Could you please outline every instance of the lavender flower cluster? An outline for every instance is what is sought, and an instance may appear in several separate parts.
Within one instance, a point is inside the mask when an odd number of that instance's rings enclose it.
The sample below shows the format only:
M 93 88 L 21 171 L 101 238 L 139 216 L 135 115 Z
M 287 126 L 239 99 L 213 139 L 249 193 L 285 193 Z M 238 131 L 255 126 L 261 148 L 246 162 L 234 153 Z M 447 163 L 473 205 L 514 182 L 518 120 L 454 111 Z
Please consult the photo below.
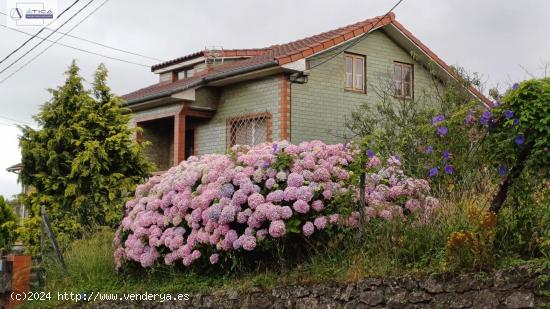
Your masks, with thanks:
M 304 142 L 296 146 L 285 141 L 254 146 L 234 146 L 227 155 L 215 154 L 189 158 L 160 176 L 153 177 L 146 183 L 137 187 L 134 199 L 127 202 L 124 217 L 114 239 L 115 261 L 118 269 L 126 262 L 138 262 L 143 267 L 151 267 L 156 263 L 163 262 L 168 265 L 178 262 L 188 266 L 207 255 L 210 263 L 217 264 L 224 253 L 234 250 L 254 251 L 259 242 L 283 237 L 290 232 L 289 223 L 298 220 L 300 232 L 307 237 L 333 226 L 357 227 L 359 222 L 359 212 L 353 212 L 349 215 L 344 215 L 328 205 L 339 195 L 351 192 L 356 195 L 357 188 L 352 186 L 350 179 L 353 174 L 348 168 L 359 152 L 358 147 L 348 144 L 327 145 L 319 141 Z M 391 157 L 386 168 L 375 155 L 369 165 L 369 171 L 378 168 L 378 172 L 370 174 L 367 186 L 368 200 L 367 211 L 369 218 L 379 217 L 388 218 L 403 214 L 403 209 L 415 211 L 436 207 L 437 200 L 427 196 L 429 189 L 428 182 L 405 177 L 399 167 L 399 160 Z M 281 164 L 282 158 L 291 159 L 288 164 Z

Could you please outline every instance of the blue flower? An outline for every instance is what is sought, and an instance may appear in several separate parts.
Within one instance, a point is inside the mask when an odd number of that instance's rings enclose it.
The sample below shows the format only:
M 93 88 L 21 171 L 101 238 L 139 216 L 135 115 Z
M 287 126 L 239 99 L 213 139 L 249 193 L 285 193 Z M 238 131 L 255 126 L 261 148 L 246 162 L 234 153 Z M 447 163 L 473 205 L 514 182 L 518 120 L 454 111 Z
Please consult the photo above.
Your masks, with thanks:
M 375 153 L 370 149 L 368 150 L 367 151 L 367 156 L 370 158 L 374 157 Z
M 434 125 L 445 120 L 445 119 L 444 115 L 438 115 L 433 118 L 432 119 L 432 124 Z
M 524 144 L 525 140 L 524 136 L 522 135 L 518 135 L 515 139 L 515 143 L 518 145 L 520 145 Z
M 506 119 L 510 119 L 514 116 L 514 112 L 511 110 L 506 110 L 504 113 L 504 115 Z
M 500 167 L 499 165 L 498 172 L 501 177 L 506 175 L 507 173 L 507 167 L 503 165 L 501 165 Z
M 263 168 L 268 168 L 270 166 L 270 162 L 268 161 L 264 161 L 264 163 L 262 165 Z
M 450 165 L 446 165 L 444 168 L 445 173 L 450 175 L 451 174 L 453 173 L 453 167 Z
M 431 154 L 433 151 L 433 147 L 431 146 L 426 146 L 425 151 L 426 154 Z
M 501 104 L 501 102 L 497 100 L 498 101 L 494 101 L 493 104 L 494 107 L 499 107 Z
M 445 136 L 448 132 L 448 128 L 443 126 L 444 127 L 438 127 L 437 130 L 437 134 L 442 137 L 443 136 Z
M 278 145 L 275 143 L 273 143 L 272 146 L 272 152 L 275 153 L 276 153 L 278 149 Z
M 435 177 L 438 173 L 438 168 L 436 167 L 434 167 L 430 169 L 428 176 L 431 177 Z
M 492 118 L 492 113 L 490 111 L 486 111 L 484 112 L 483 112 L 481 117 L 480 118 L 480 123 L 483 125 L 488 125 L 490 122 Z
M 513 91 L 514 90 L 517 90 L 519 88 L 519 84 L 518 83 L 514 83 L 512 86 Z
M 443 157 L 445 160 L 449 160 L 450 158 L 450 152 L 447 150 L 446 149 L 443 153 Z
M 517 125 L 519 123 L 519 119 L 515 118 L 513 121 L 513 126 L 512 124 L 513 127 Z

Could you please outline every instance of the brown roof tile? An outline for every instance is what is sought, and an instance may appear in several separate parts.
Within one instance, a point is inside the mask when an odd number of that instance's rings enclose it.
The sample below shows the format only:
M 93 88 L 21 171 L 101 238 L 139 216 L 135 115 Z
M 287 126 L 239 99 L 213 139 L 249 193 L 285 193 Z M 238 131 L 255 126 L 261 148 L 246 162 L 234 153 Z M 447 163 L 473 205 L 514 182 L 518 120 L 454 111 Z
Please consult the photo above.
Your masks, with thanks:
M 245 49 L 223 50 L 224 56 L 249 56 L 250 58 L 220 65 L 189 78 L 172 82 L 158 83 L 122 96 L 130 104 L 166 95 L 192 87 L 206 81 L 215 79 L 233 73 L 241 72 L 248 69 L 253 70 L 263 65 L 281 65 L 301 59 L 344 42 L 355 37 L 370 31 L 375 27 L 379 28 L 389 24 L 393 24 L 397 28 L 450 75 L 457 79 L 456 72 L 452 69 L 409 31 L 396 21 L 394 12 L 384 16 L 380 16 L 298 40 L 283 44 L 257 49 Z M 204 56 L 204 51 L 201 51 L 152 66 L 152 70 L 169 66 L 187 60 Z M 481 99 L 485 104 L 490 104 L 489 100 L 474 88 L 470 87 L 470 92 Z

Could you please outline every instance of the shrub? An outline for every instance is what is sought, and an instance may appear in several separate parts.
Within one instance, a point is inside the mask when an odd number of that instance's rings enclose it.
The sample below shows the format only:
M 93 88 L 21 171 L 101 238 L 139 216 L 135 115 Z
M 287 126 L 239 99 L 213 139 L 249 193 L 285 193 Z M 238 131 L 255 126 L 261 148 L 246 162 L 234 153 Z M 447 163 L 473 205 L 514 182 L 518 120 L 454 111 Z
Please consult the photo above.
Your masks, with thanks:
M 107 71 L 103 64 L 98 67 L 91 91 L 85 89 L 77 65 L 73 62 L 66 73 L 67 77 L 63 86 L 50 90 L 52 97 L 42 108 L 36 119 L 40 126 L 39 130 L 24 126 L 20 142 L 23 168 L 20 176 L 22 183 L 30 188 L 30 194 L 25 197 L 25 203 L 31 211 L 31 217 L 25 221 L 25 238 L 28 242 L 27 248 L 35 251 L 38 244 L 40 207 L 45 206 L 53 229 L 61 245 L 67 243 L 72 239 L 79 238 L 85 230 L 97 225 L 113 225 L 120 220 L 121 206 L 137 184 L 147 177 L 149 165 L 141 154 L 142 147 L 133 140 L 134 130 L 128 127 L 129 117 L 128 110 L 121 106 L 121 99 L 112 94 L 106 83 Z
M 0 195 L 0 249 L 4 248 L 9 250 L 12 244 L 15 240 L 17 238 L 17 234 L 16 230 L 17 226 L 17 218 L 15 213 L 11 206 L 6 203 L 5 199 Z
M 135 198 L 126 203 L 126 214 L 115 236 L 114 242 L 116 264 L 119 269 L 124 262 L 138 262 L 144 267 L 152 267 L 161 257 L 166 265 L 181 260 L 186 267 L 196 262 L 208 260 L 212 265 L 230 260 L 232 252 L 263 252 L 280 239 L 292 239 L 293 246 L 302 247 L 317 235 L 328 235 L 358 227 L 360 218 L 357 209 L 357 190 L 354 174 L 350 169 L 359 149 L 354 145 L 326 145 L 321 142 L 314 141 L 294 145 L 283 142 L 259 145 L 254 147 L 234 146 L 228 155 L 205 155 L 200 158 L 192 157 L 160 176 L 155 177 L 137 188 Z M 379 217 L 387 219 L 412 213 L 425 215 L 426 211 L 438 205 L 436 200 L 428 196 L 429 188 L 427 181 L 406 177 L 401 170 L 399 160 L 392 156 L 384 166 L 374 154 L 370 160 L 367 188 L 367 219 Z

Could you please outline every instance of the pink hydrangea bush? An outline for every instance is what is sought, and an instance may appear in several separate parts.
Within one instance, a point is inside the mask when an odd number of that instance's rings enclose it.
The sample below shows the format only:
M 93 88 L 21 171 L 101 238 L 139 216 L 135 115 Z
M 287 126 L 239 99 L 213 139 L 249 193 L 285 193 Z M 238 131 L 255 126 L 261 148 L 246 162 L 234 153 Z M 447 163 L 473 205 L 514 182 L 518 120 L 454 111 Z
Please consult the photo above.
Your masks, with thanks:
M 156 176 L 137 188 L 133 199 L 127 202 L 124 217 L 114 239 L 116 265 L 118 269 L 126 262 L 137 262 L 143 267 L 150 267 L 157 263 L 169 265 L 180 262 L 187 267 L 200 260 L 215 264 L 232 251 L 255 251 L 260 243 L 285 237 L 288 233 L 303 234 L 306 238 L 331 228 L 356 228 L 359 224 L 359 214 L 356 210 L 358 191 L 352 180 L 353 176 L 350 165 L 358 154 L 358 147 L 351 144 L 327 145 L 319 141 L 305 142 L 295 145 L 283 141 L 255 146 L 234 146 L 227 155 L 215 154 L 192 157 L 169 170 L 161 176 Z M 369 218 L 381 217 L 386 219 L 414 212 L 423 212 L 436 206 L 438 201 L 428 196 L 429 187 L 426 181 L 405 177 L 399 167 L 401 163 L 395 158 L 390 158 L 386 167 L 375 157 L 370 164 L 367 187 L 367 205 L 366 212 Z M 347 197 L 351 200 L 352 207 L 340 202 Z

